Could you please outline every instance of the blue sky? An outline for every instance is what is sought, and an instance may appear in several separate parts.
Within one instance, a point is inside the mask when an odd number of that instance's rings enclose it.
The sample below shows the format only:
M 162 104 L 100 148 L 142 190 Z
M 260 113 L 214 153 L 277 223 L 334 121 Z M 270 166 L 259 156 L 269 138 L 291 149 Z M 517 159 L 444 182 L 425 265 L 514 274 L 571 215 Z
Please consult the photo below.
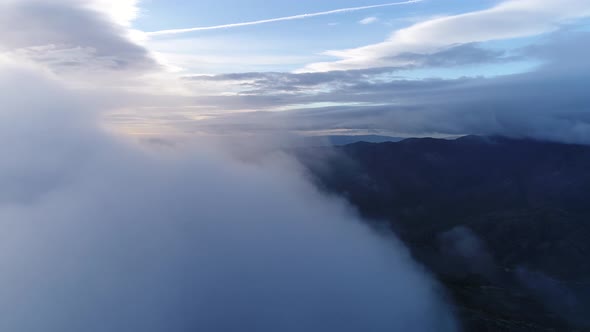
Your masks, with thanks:
M 168 52 L 172 49 L 179 49 L 181 54 L 213 58 L 218 57 L 229 58 L 238 53 L 233 62 L 220 66 L 209 67 L 193 64 L 191 69 L 204 73 L 267 70 L 294 70 L 310 61 L 331 59 L 321 54 L 326 50 L 348 48 L 379 42 L 388 37 L 394 31 L 434 16 L 457 14 L 485 8 L 496 2 L 492 0 L 469 1 L 468 3 L 428 0 L 423 2 L 400 6 L 386 7 L 298 20 L 272 23 L 231 29 L 196 32 L 156 38 L 154 49 Z M 180 1 L 146 0 L 141 3 L 141 14 L 134 23 L 134 27 L 143 31 L 152 31 L 199 26 L 209 26 L 251 21 L 309 13 L 321 12 L 342 8 L 375 5 L 383 2 L 351 0 L 332 2 L 305 1 L 271 3 L 262 0 Z M 359 24 L 361 20 L 373 17 L 377 19 L 373 24 Z M 247 54 L 252 61 L 243 58 Z
M 504 98 L 514 100 L 515 104 L 498 109 L 491 105 L 505 101 L 493 99 L 497 90 L 515 84 L 515 91 L 526 90 L 542 76 L 560 74 L 552 78 L 558 82 L 584 62 L 584 48 L 580 45 L 588 28 L 590 5 L 584 0 L 488 0 L 466 1 L 430 0 L 297 19 L 218 29 L 193 31 L 175 30 L 227 25 L 342 9 L 387 4 L 383 2 L 355 0 L 328 2 L 311 1 L 273 2 L 259 0 L 179 1 L 147 0 L 139 3 L 140 13 L 132 28 L 149 33 L 144 45 L 178 76 L 186 80 L 197 95 L 202 94 L 199 102 L 224 111 L 223 117 L 215 116 L 195 125 L 201 130 L 218 132 L 221 127 L 231 126 L 233 131 L 255 131 L 270 127 L 308 133 L 385 133 L 399 135 L 431 135 L 524 132 L 528 135 L 548 135 L 537 128 L 511 124 L 528 118 L 512 111 L 517 103 L 521 108 L 527 102 L 516 93 Z M 444 96 L 431 97 L 433 81 L 445 92 Z M 553 113 L 564 105 L 546 105 L 549 118 L 560 117 Z M 483 117 L 473 109 L 482 109 L 492 113 Z M 580 140 L 587 134 L 583 131 L 570 140 Z M 556 47 L 564 48 L 560 54 L 551 50 Z M 571 57 L 565 54 L 580 51 L 580 55 Z M 399 93 L 407 89 L 412 86 L 412 93 Z M 553 93 L 548 91 L 530 91 L 539 94 Z M 565 56 L 574 66 L 566 66 Z M 530 82 L 521 87 L 515 82 Z M 570 125 L 580 125 L 574 120 Z

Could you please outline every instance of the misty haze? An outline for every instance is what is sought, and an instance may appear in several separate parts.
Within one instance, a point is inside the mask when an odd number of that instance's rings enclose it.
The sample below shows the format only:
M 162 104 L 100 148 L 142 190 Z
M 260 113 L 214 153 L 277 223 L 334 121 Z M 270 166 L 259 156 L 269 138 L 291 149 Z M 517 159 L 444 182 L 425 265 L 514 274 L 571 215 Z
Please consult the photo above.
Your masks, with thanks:
M 212 0 L 0 0 L 0 332 L 243 332 L 319 332 L 590 331 L 590 31 L 590 3 L 586 0 L 416 0 L 382 3 L 370 0 L 312 1 Z

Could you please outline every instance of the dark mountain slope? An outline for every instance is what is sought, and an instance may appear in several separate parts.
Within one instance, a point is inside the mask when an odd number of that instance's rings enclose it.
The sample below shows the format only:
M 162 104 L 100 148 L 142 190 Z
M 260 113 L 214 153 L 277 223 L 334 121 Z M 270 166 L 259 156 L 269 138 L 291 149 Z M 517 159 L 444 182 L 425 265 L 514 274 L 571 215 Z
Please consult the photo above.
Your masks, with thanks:
M 448 288 L 467 330 L 478 331 L 548 331 L 588 330 L 590 323 L 590 194 L 590 147 L 586 146 L 493 137 L 468 136 L 456 140 L 410 139 L 395 143 L 359 143 L 333 148 L 298 149 L 297 155 L 318 185 L 326 191 L 345 196 L 364 216 L 374 220 L 386 221 L 410 248 L 416 258 L 433 271 Z

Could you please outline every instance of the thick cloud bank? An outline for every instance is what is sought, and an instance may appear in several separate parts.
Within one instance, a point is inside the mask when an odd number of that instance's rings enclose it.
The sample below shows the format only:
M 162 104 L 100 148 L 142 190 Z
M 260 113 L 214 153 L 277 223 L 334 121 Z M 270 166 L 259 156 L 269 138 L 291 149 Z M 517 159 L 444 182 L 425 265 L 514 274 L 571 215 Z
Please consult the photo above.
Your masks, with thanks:
M 152 70 L 158 67 L 146 49 L 132 42 L 127 36 L 128 32 L 122 21 L 125 17 L 134 14 L 134 0 L 54 0 L 50 1 L 38 0 L 0 0 L 0 52 L 10 52 L 22 59 L 27 59 L 42 63 L 56 71 L 69 73 L 76 72 L 95 76 L 109 74 L 113 76 L 115 72 L 136 73 Z
M 322 196 L 298 175 L 297 168 L 284 158 L 247 165 L 204 148 L 181 155 L 173 151 L 155 153 L 133 147 L 101 132 L 95 122 L 92 98 L 78 94 L 32 70 L 0 65 L 0 151 L 2 158 L 0 165 L 0 330 L 24 332 L 99 331 L 167 331 L 454 331 L 455 323 L 432 280 L 412 262 L 405 249 L 389 237 L 378 235 L 362 224 L 341 201 Z

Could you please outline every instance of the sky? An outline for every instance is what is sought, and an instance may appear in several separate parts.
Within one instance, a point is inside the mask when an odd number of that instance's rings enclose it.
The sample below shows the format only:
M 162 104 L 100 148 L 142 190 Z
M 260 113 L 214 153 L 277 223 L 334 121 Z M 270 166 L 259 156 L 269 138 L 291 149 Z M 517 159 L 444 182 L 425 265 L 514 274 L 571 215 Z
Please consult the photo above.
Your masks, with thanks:
M 482 0 L 465 2 L 428 0 L 392 3 L 350 0 L 337 3 L 306 1 L 268 4 L 262 1 L 183 1 L 173 2 L 152 0 L 139 3 L 139 14 L 131 26 L 148 34 L 143 42 L 171 71 L 192 85 L 194 94 L 200 95 L 201 121 L 181 124 L 182 130 L 202 134 L 232 135 L 238 132 L 248 134 L 279 131 L 307 135 L 335 133 L 352 134 L 374 133 L 398 136 L 454 136 L 468 134 L 517 136 L 576 142 L 589 141 L 586 118 L 576 117 L 564 121 L 561 112 L 580 114 L 587 110 L 587 99 L 581 95 L 567 97 L 583 99 L 581 109 L 569 110 L 572 106 L 559 104 L 563 98 L 555 98 L 549 103 L 535 104 L 550 92 L 562 89 L 563 85 L 550 86 L 560 80 L 583 85 L 588 80 L 572 67 L 586 65 L 589 6 L 585 1 Z M 515 88 L 510 96 L 497 96 L 495 92 Z M 540 88 L 538 76 L 543 76 L 547 84 Z M 562 54 L 550 51 L 556 47 L 564 49 Z M 577 89 L 562 91 L 570 95 Z M 526 96 L 516 92 L 530 90 Z M 223 116 L 216 115 L 221 107 Z
M 240 1 L 236 0 L 200 1 L 127 0 L 112 3 L 106 0 L 80 0 L 91 11 L 108 16 L 116 24 L 110 28 L 119 41 L 101 39 L 85 17 L 70 21 L 72 31 L 62 31 L 68 39 L 44 33 L 25 45 L 15 41 L 26 32 L 8 32 L 6 53 L 43 63 L 49 71 L 68 76 L 69 84 L 87 85 L 86 76 L 135 93 L 134 100 L 116 107 L 105 119 L 106 124 L 126 134 L 144 137 L 183 138 L 275 135 L 380 134 L 405 137 L 416 136 L 454 137 L 469 134 L 515 136 L 580 143 L 590 142 L 587 119 L 588 97 L 581 91 L 588 81 L 586 74 L 590 33 L 590 8 L 585 0 L 488 0 L 466 1 L 431 0 L 388 2 L 353 0 L 335 2 L 301 1 L 269 3 L 261 0 Z M 18 24 L 11 15 L 3 29 L 14 29 Z M 135 79 L 120 76 L 124 69 L 135 70 Z M 55 24 L 50 15 L 37 25 Z M 31 34 L 34 27 L 25 27 Z
M 174 53 L 170 57 L 179 58 L 184 57 L 185 61 L 179 59 L 182 68 L 201 74 L 259 71 L 295 71 L 313 62 L 330 60 L 334 57 L 322 54 L 329 50 L 352 48 L 382 41 L 396 28 L 402 28 L 414 22 L 443 14 L 463 13 L 467 10 L 485 8 L 491 1 L 475 1 L 467 6 L 459 6 L 450 2 L 444 5 L 431 1 L 430 5 L 418 2 L 318 16 L 300 20 L 284 21 L 226 29 L 202 31 L 156 38 L 151 44 L 155 50 L 165 53 Z M 341 1 L 336 4 L 327 2 L 306 1 L 272 4 L 262 1 L 222 1 L 218 2 L 200 1 L 178 1 L 173 3 L 154 0 L 142 3 L 139 17 L 134 23 L 134 27 L 149 32 L 172 29 L 223 25 L 242 22 L 248 22 L 314 13 L 320 13 L 347 8 L 354 8 L 384 4 L 373 1 Z

